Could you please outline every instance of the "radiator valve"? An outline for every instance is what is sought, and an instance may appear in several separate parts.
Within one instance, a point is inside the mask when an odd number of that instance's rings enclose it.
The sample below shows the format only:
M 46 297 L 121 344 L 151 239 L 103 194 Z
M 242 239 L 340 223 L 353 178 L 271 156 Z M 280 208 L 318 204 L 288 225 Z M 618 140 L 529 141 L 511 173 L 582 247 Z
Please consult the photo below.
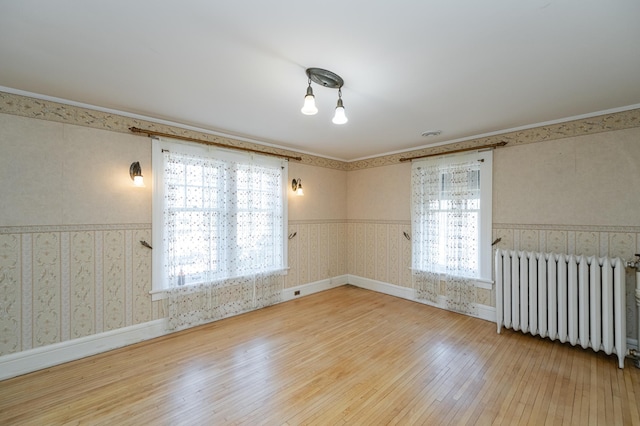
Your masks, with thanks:
M 640 254 L 635 254 L 636 258 L 632 261 L 628 261 L 626 265 L 627 267 L 631 268 L 635 268 L 638 270 L 640 270 Z

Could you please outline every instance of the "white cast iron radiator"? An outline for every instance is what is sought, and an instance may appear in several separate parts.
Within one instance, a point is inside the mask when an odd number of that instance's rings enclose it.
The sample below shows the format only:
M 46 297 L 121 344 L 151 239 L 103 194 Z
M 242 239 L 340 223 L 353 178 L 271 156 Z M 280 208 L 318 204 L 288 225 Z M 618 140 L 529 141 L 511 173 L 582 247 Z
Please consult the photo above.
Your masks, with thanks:
M 624 262 L 619 258 L 600 258 L 559 254 L 501 250 L 497 250 L 495 256 L 496 303 L 497 328 L 498 334 L 503 327 L 566 342 L 610 354 L 617 354 L 620 368 L 624 368 L 624 359 L 626 354 L 625 277 Z

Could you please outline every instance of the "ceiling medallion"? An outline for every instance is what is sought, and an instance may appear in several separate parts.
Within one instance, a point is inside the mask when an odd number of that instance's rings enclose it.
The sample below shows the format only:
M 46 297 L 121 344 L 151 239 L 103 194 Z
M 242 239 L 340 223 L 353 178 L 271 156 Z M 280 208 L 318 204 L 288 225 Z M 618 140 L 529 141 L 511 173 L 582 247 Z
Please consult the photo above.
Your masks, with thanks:
M 306 71 L 307 75 L 312 81 L 325 87 L 337 89 L 342 87 L 344 83 L 343 79 L 338 75 L 330 71 L 324 69 L 318 68 L 308 68 Z

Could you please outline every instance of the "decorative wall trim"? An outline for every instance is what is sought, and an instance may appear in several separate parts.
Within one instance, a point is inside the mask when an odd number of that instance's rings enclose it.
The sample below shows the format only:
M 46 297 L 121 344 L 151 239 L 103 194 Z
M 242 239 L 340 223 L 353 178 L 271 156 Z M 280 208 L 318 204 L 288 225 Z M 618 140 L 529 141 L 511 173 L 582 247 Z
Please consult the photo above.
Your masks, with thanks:
M 512 229 L 535 230 L 554 230 L 577 231 L 608 232 L 627 232 L 640 233 L 640 226 L 617 226 L 595 225 L 566 225 L 544 224 L 515 224 L 493 223 L 492 227 L 495 229 Z
M 346 170 L 348 163 L 341 161 L 299 152 L 292 150 L 240 140 L 208 133 L 203 128 L 201 131 L 188 129 L 156 121 L 149 117 L 139 118 L 123 115 L 127 113 L 118 114 L 77 106 L 0 91 L 0 113 L 50 121 L 122 133 L 131 134 L 129 127 L 137 127 L 149 130 L 224 144 L 230 147 L 240 147 L 260 150 L 266 153 L 275 153 L 285 155 L 303 157 L 300 163 L 339 170 Z
M 192 130 L 155 121 L 150 117 L 138 118 L 77 106 L 0 91 L 0 113 L 8 114 L 130 134 L 129 127 L 138 127 L 150 130 L 209 141 L 239 147 L 257 149 L 270 153 L 303 157 L 301 163 L 316 166 L 346 171 L 350 171 L 398 164 L 402 157 L 444 153 L 455 150 L 474 147 L 506 141 L 511 146 L 553 140 L 617 130 L 640 127 L 640 109 L 629 110 L 509 132 L 437 146 L 424 148 L 366 159 L 348 162 L 302 153 L 292 150 L 215 135 L 204 130 Z
M 411 219 L 405 220 L 390 220 L 356 219 L 349 219 L 344 222 L 351 224 L 359 223 L 366 224 L 375 224 L 398 225 L 402 225 L 411 226 Z
M 543 125 L 527 129 L 512 131 L 458 142 L 445 145 L 430 147 L 389 155 L 355 161 L 348 163 L 348 171 L 399 164 L 400 158 L 436 154 L 444 154 L 450 151 L 493 144 L 505 141 L 509 144 L 502 149 L 506 149 L 513 146 L 561 139 L 605 132 L 640 127 L 640 109 L 632 109 L 630 110 L 606 114 L 548 125 Z
M 395 224 L 400 225 L 411 225 L 411 220 L 391 220 L 357 219 L 330 219 L 324 220 L 289 220 L 288 225 L 298 225 L 321 224 L 340 223 L 353 224 L 357 223 L 368 224 L 380 224 L 391 225 Z
M 560 227 L 546 228 L 520 227 L 515 225 L 493 226 L 493 239 L 501 239 L 493 248 L 509 250 L 562 253 L 568 254 L 604 257 L 619 257 L 626 260 L 633 259 L 640 248 L 640 232 L 636 232 L 638 227 L 598 227 L 594 228 L 586 227 Z
M 6 379 L 49 367 L 115 349 L 168 334 L 166 330 L 166 320 L 162 319 L 144 323 L 58 343 L 7 355 L 0 357 L 0 380 Z
M 348 275 L 344 275 L 335 277 L 293 287 L 284 289 L 283 298 L 282 302 L 285 302 L 312 294 L 327 290 L 348 284 Z M 295 295 L 296 290 L 301 294 Z
M 151 223 L 142 223 L 138 224 L 134 223 L 128 224 L 85 224 L 63 225 L 46 225 L 24 226 L 10 226 L 0 227 L 0 234 L 18 234 L 50 232 L 65 232 L 88 231 L 100 231 L 123 230 L 137 230 L 141 229 L 146 230 L 150 230 L 152 226 Z
M 305 225 L 326 224 L 334 224 L 347 223 L 347 219 L 318 219 L 316 220 L 289 220 L 288 223 L 290 225 Z

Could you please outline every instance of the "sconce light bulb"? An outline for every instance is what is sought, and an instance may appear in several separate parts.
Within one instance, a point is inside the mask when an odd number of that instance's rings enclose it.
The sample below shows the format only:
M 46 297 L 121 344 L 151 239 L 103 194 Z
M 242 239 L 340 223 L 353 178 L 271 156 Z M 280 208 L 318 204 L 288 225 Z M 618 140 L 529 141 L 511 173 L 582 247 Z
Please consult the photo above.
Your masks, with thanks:
M 292 182 L 292 189 L 295 195 L 300 196 L 304 195 L 304 194 L 300 177 L 297 179 L 293 179 Z
M 141 187 L 145 187 L 142 174 L 142 170 L 139 162 L 133 162 L 130 167 L 129 172 L 130 176 L 133 181 L 134 186 Z

